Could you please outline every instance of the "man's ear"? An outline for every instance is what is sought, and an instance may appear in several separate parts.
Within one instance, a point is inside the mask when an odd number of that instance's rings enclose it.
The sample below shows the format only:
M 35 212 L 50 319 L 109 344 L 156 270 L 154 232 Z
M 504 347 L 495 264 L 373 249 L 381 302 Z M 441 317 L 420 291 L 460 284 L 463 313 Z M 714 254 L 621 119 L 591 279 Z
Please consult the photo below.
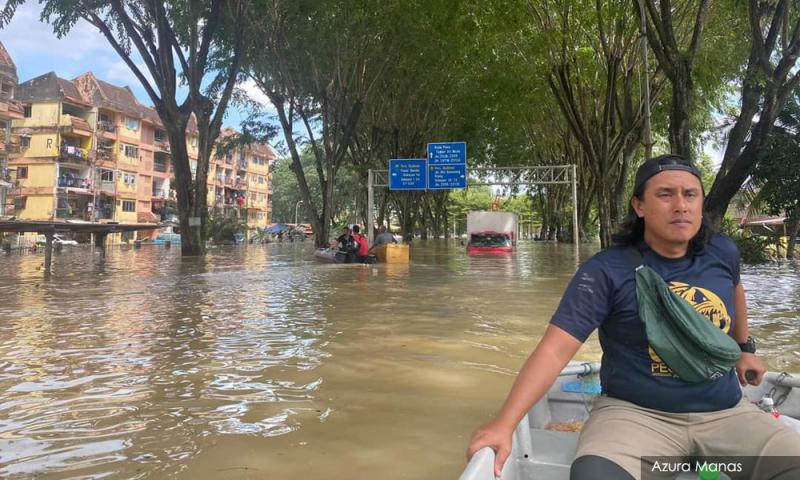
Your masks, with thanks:
M 636 214 L 638 218 L 643 218 L 644 214 L 642 206 L 643 201 L 639 199 L 639 198 L 635 196 L 631 198 L 631 206 Z

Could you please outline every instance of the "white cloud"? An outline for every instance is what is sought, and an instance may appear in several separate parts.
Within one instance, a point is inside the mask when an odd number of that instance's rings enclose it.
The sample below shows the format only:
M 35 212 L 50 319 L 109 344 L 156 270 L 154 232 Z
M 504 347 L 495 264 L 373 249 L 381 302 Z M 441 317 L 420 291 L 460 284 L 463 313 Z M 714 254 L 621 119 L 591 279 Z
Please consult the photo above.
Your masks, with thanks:
M 274 107 L 266 95 L 261 90 L 252 79 L 249 79 L 241 83 L 237 86 L 247 94 L 250 99 L 260 105 L 270 114 L 277 113 Z
M 135 89 L 142 84 L 126 63 L 120 59 L 108 65 L 107 69 L 98 75 L 100 79 L 119 86 L 130 86 Z M 152 76 L 143 61 L 135 64 L 145 77 L 151 86 L 155 86 Z
M 0 32 L 0 37 L 12 56 L 18 59 L 37 55 L 48 56 L 57 55 L 72 61 L 88 60 L 96 57 L 100 54 L 116 55 L 117 54 L 98 30 L 83 20 L 79 21 L 64 38 L 57 38 L 53 33 L 51 26 L 39 20 L 41 7 L 33 2 L 28 2 L 18 9 L 11 23 Z

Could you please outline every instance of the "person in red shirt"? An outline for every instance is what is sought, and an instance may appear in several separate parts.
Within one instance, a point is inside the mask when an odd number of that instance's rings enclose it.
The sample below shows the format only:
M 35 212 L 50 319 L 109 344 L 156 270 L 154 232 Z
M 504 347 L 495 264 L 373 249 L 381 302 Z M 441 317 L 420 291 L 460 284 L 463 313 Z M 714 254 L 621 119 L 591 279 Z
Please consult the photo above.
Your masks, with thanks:
M 368 247 L 368 239 L 361 234 L 360 233 L 360 227 L 357 225 L 352 226 L 353 236 L 358 244 L 359 247 L 356 253 L 356 261 L 360 263 L 366 263 L 366 259 L 368 254 L 369 245 Z

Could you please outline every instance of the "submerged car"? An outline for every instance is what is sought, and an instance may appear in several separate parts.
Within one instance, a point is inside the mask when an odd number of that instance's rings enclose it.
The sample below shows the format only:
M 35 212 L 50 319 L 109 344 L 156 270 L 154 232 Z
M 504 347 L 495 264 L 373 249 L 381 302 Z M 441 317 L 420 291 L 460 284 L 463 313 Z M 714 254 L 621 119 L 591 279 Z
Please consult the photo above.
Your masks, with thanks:
M 513 252 L 513 242 L 511 237 L 508 233 L 492 232 L 481 232 L 470 234 L 469 242 L 467 246 L 467 254 L 504 254 Z

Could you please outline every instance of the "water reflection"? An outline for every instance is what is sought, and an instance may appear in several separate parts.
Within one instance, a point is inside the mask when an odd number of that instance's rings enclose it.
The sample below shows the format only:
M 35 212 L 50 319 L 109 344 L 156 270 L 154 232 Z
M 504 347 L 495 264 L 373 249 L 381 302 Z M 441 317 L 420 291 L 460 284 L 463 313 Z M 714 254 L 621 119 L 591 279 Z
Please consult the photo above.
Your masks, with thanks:
M 524 244 L 510 257 L 468 257 L 456 242 L 433 241 L 412 246 L 412 265 L 322 265 L 312 261 L 310 244 L 292 244 L 212 249 L 205 259 L 181 259 L 177 248 L 112 248 L 103 259 L 93 248 L 66 249 L 54 255 L 53 275 L 46 279 L 41 270 L 42 254 L 0 257 L 0 477 L 103 478 L 242 478 L 452 478 L 460 472 L 466 438 L 477 423 L 489 418 L 505 394 L 517 369 L 543 331 L 576 264 L 593 253 L 591 247 L 576 252 L 568 245 Z M 797 266 L 785 265 L 743 270 L 756 333 L 774 368 L 798 369 L 796 312 L 799 308 Z M 579 354 L 581 358 L 599 358 L 597 343 L 591 339 Z M 410 466 L 399 458 L 416 458 Z

